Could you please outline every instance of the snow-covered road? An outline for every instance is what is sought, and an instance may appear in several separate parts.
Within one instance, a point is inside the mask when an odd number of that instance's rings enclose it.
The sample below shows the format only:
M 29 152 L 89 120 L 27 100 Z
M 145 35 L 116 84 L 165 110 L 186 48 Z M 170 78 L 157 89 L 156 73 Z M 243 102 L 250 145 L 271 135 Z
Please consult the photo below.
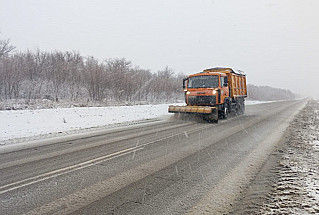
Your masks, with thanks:
M 73 139 L 69 139 L 70 135 L 53 138 L 62 140 L 51 142 L 51 139 L 35 141 L 39 143 L 30 146 L 30 142 L 6 145 L 0 147 L 0 192 L 1 196 L 0 201 L 1 214 L 41 214 L 52 213 L 99 214 L 115 212 L 119 214 L 163 214 L 173 211 L 177 214 L 200 214 L 204 212 L 208 214 L 224 214 L 231 210 L 237 198 L 241 196 L 250 183 L 260 171 L 270 154 L 277 149 L 277 144 L 295 115 L 305 105 L 306 101 L 288 101 L 282 102 L 247 106 L 246 114 L 238 117 L 234 116 L 217 124 L 190 122 L 175 120 L 146 120 L 157 122 L 145 123 L 125 123 L 118 125 L 106 126 L 118 128 L 106 129 L 99 127 L 96 132 L 86 132 Z

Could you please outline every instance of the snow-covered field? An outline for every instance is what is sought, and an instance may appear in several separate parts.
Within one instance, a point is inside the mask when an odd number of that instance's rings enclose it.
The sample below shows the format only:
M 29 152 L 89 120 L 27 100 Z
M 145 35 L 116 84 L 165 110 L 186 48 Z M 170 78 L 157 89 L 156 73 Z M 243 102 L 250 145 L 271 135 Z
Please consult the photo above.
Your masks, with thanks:
M 155 118 L 167 115 L 168 104 L 162 104 L 160 105 L 148 105 L 126 106 L 100 107 L 84 107 L 64 108 L 50 109 L 28 110 L 12 110 L 0 111 L 0 145 L 11 143 L 13 139 L 19 138 L 23 138 L 42 135 L 46 135 L 50 134 L 50 136 L 67 134 L 71 131 L 80 131 L 86 129 L 109 125 Z M 257 104 L 265 102 L 251 101 L 246 101 L 247 105 Z M 174 105 L 183 105 L 182 103 Z M 22 141 L 26 141 L 24 138 Z

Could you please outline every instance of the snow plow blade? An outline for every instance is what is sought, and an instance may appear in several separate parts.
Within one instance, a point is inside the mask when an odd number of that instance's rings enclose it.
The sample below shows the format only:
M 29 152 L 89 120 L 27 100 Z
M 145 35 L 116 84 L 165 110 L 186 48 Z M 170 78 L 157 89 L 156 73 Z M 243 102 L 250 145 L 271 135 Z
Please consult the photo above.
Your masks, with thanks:
M 195 114 L 199 114 L 203 115 L 204 118 L 210 121 L 218 122 L 218 111 L 216 107 L 204 106 L 176 106 L 170 105 L 168 111 L 170 113 L 178 113 Z

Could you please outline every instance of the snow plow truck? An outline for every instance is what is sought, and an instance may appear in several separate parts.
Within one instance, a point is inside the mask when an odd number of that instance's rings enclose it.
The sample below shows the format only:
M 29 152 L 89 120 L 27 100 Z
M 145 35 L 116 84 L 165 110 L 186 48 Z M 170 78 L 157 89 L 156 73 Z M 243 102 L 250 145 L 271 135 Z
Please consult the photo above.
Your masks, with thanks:
M 234 112 L 238 114 L 243 114 L 245 109 L 245 105 L 244 101 L 247 96 L 246 75 L 240 71 L 235 71 L 230 68 L 221 68 L 217 67 L 217 68 L 206 69 L 202 72 L 190 75 L 187 78 L 183 79 L 183 88 L 185 95 L 186 106 L 176 106 L 170 105 L 168 111 L 169 113 L 184 114 L 200 114 L 205 120 L 218 123 L 218 119 L 226 119 L 229 113 Z

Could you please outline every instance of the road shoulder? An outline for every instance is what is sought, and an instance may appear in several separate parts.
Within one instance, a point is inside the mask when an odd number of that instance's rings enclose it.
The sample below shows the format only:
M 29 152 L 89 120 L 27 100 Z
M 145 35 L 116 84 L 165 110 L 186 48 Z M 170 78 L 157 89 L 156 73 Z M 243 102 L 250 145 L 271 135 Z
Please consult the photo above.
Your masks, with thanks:
M 287 129 L 284 135 L 285 140 L 279 144 L 277 149 L 271 155 L 259 173 L 248 187 L 242 197 L 233 209 L 232 214 L 315 214 L 319 213 L 319 118 L 319 105 L 318 101 L 309 101 L 306 107 L 295 117 L 293 121 Z

